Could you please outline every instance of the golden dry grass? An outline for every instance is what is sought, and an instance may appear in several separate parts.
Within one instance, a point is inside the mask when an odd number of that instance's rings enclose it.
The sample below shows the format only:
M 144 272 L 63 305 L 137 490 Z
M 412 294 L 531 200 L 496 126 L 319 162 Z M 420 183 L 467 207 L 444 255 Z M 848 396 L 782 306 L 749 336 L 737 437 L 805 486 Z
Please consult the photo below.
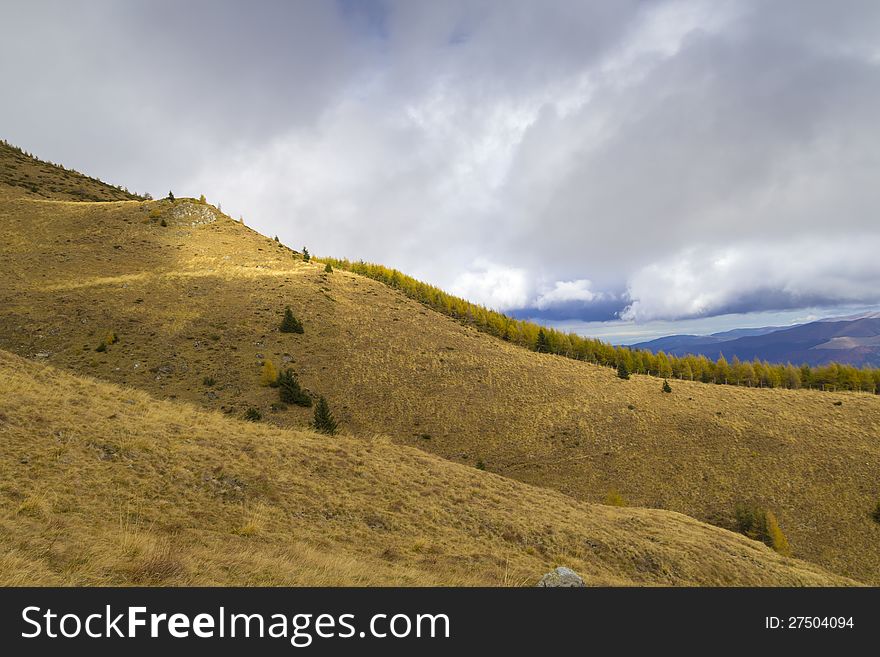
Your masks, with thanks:
M 852 583 L 805 562 L 782 557 L 760 543 L 673 512 L 598 506 L 449 461 L 381 438 L 331 437 L 239 421 L 180 402 L 159 401 L 140 391 L 73 375 L 0 352 L 0 585 L 529 585 L 558 563 L 574 567 L 593 585 L 838 585 Z
M 344 431 L 354 435 L 388 434 L 393 440 L 471 466 L 481 460 L 489 471 L 557 491 L 585 501 L 603 502 L 612 490 L 633 506 L 665 508 L 730 527 L 738 502 L 755 503 L 775 513 L 795 555 L 859 580 L 880 584 L 880 526 L 869 517 L 880 494 L 880 397 L 865 394 L 735 388 L 674 381 L 672 394 L 662 394 L 658 379 L 638 376 L 623 382 L 606 368 L 524 350 L 461 325 L 375 282 L 346 272 L 323 273 L 323 265 L 303 263 L 294 252 L 215 211 L 215 222 L 197 225 L 177 216 L 191 201 L 81 203 L 28 199 L 0 185 L 0 308 L 0 348 L 109 381 L 142 389 L 157 397 L 184 400 L 239 417 L 252 405 L 269 424 L 302 429 L 311 419 L 311 410 L 292 407 L 275 413 L 276 390 L 260 385 L 261 363 L 268 358 L 280 369 L 293 366 L 305 388 L 326 396 Z M 277 327 L 288 304 L 305 325 L 305 335 L 280 333 Z M 94 349 L 113 330 L 121 340 L 101 354 Z M 202 384 L 205 377 L 217 379 L 211 388 Z
M 26 155 L 7 143 L 0 141 L 0 183 L 16 193 L 27 196 L 84 201 L 128 200 L 134 198 L 134 195 L 73 170 L 65 169 Z

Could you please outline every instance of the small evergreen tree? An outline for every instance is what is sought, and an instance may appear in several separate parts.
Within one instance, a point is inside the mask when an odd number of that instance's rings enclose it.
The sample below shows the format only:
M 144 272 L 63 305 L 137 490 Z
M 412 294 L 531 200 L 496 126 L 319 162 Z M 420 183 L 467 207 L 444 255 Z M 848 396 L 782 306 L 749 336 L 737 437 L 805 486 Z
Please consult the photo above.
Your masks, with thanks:
M 324 273 L 328 274 L 333 273 L 333 269 L 330 263 L 329 262 L 325 264 Z
M 247 421 L 254 422 L 261 421 L 262 417 L 261 413 L 256 408 L 250 407 L 244 412 L 244 419 Z
M 878 501 L 875 506 L 871 514 L 871 516 L 875 522 L 880 523 L 880 501 Z
M 167 195 L 168 200 L 172 201 L 172 203 L 175 199 L 173 192 L 169 190 L 168 197 Z
M 286 307 L 283 319 L 280 326 L 280 331 L 286 333 L 296 333 L 301 334 L 305 332 L 302 324 L 293 314 L 290 307 Z
M 204 194 L 201 194 L 199 198 L 199 202 L 202 204 L 206 204 L 206 198 Z
M 546 353 L 550 352 L 550 344 L 546 334 L 542 327 L 538 332 L 535 345 L 535 351 L 542 353 Z
M 274 237 L 274 241 L 278 243 L 280 243 L 279 237 L 276 234 Z
M 671 393 L 672 391 L 671 387 L 668 382 L 665 378 L 662 387 L 662 392 L 667 393 Z
M 311 257 L 307 248 L 304 245 L 303 250 L 303 261 L 305 262 L 309 262 Z
M 291 369 L 287 369 L 278 376 L 277 381 L 277 386 L 279 390 L 279 397 L 281 402 L 289 404 L 293 404 L 305 407 L 310 407 L 312 403 L 311 397 L 301 388 L 295 374 Z
M 270 387 L 274 387 L 277 385 L 278 375 L 276 368 L 271 360 L 267 359 L 263 364 L 261 375 L 261 385 Z
M 617 370 L 617 376 L 622 379 L 627 380 L 630 378 L 630 374 L 629 369 L 626 364 L 624 360 L 622 360 L 618 363 Z
M 334 435 L 337 430 L 337 423 L 333 417 L 328 404 L 324 396 L 320 396 L 314 411 L 314 427 L 316 431 L 329 435 Z

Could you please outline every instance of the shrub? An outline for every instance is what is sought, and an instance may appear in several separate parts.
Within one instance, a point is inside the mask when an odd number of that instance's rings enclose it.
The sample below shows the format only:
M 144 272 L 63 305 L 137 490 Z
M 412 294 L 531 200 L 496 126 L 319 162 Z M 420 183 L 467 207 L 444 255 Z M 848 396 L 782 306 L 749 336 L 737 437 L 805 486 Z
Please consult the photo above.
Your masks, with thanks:
M 259 421 L 263 418 L 261 414 L 255 407 L 249 407 L 244 414 L 244 418 L 246 421 L 255 422 Z
M 314 427 L 316 431 L 329 435 L 334 435 L 337 430 L 337 423 L 333 417 L 328 404 L 324 396 L 320 396 L 315 408 L 314 415 Z
M 107 351 L 107 346 L 106 342 L 102 342 L 96 347 L 95 352 L 100 352 L 102 353 Z
M 759 540 L 779 553 L 786 556 L 790 555 L 791 551 L 788 541 L 781 529 L 775 516 L 771 511 L 757 506 L 741 504 L 737 506 L 735 513 L 737 528 L 739 532 L 754 540 Z
M 302 257 L 304 262 L 309 262 L 311 257 L 307 248 L 304 245 L 303 249 L 303 253 Z
M 160 226 L 165 227 L 169 226 L 168 225 L 167 222 L 163 217 L 160 222 Z
M 261 375 L 261 385 L 269 387 L 277 387 L 278 373 L 272 361 L 267 359 L 263 364 Z
M 202 204 L 206 204 L 206 198 L 204 194 L 201 194 L 199 198 L 199 202 Z
M 625 362 L 621 361 L 617 367 L 617 376 L 622 379 L 627 380 L 630 378 L 630 373 L 628 368 Z
M 207 376 L 203 378 L 203 384 L 208 387 L 213 387 L 216 383 L 216 379 L 211 376 Z
M 278 375 L 277 382 L 277 386 L 279 390 L 279 397 L 281 402 L 288 404 L 293 404 L 305 407 L 309 407 L 313 404 L 310 396 L 301 388 L 295 374 L 290 368 Z
M 662 392 L 667 393 L 671 393 L 672 391 L 671 387 L 668 382 L 668 380 L 664 379 L 662 387 Z
M 330 263 L 329 262 L 325 264 L 324 273 L 328 274 L 333 273 L 333 269 Z
M 283 319 L 280 326 L 280 331 L 286 333 L 296 333 L 301 334 L 305 332 L 302 324 L 293 314 L 289 306 L 285 310 Z
M 871 514 L 871 516 L 875 522 L 880 523 L 880 501 L 878 501 L 875 506 Z
M 626 500 L 617 490 L 610 490 L 607 494 L 605 500 L 605 504 L 611 506 L 622 507 L 629 506 Z
M 108 346 L 119 343 L 119 338 L 116 332 L 109 332 L 105 338 L 105 342 Z
M 479 470 L 485 470 L 486 466 L 483 460 L 482 459 L 478 459 L 475 465 L 475 467 Z

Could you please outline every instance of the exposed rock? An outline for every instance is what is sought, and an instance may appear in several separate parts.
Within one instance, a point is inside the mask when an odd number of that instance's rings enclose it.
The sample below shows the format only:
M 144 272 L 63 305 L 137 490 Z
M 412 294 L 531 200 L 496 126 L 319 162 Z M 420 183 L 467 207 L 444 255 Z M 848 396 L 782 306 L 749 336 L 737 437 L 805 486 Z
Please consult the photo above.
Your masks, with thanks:
M 171 219 L 178 225 L 184 225 L 195 226 L 212 223 L 217 220 L 216 210 L 212 206 L 189 202 L 176 203 L 171 212 Z
M 586 585 L 583 579 L 576 573 L 572 570 L 566 567 L 557 567 L 556 569 L 544 575 L 537 584 L 538 587 L 585 587 Z

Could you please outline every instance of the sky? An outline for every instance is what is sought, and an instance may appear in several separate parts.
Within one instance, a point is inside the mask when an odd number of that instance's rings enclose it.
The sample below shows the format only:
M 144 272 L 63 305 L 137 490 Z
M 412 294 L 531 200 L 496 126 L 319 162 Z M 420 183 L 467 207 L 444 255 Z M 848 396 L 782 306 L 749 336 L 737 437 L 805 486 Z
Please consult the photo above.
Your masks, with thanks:
M 0 137 L 45 158 L 143 193 L 205 196 L 258 231 L 318 254 L 382 263 L 498 310 L 622 343 L 682 332 L 704 333 L 744 326 L 783 325 L 880 305 L 880 3 L 875 1 L 703 0 L 278 1 L 35 0 L 3 5 L 0 47 Z

